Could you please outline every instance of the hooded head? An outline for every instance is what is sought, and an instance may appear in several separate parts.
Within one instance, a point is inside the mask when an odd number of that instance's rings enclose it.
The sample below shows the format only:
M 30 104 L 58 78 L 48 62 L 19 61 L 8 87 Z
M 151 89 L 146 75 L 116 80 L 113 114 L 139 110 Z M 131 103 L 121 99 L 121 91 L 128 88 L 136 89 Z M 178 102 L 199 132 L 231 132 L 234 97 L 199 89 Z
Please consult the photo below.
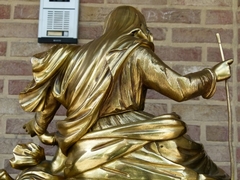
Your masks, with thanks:
M 152 42 L 152 36 L 150 32 L 147 27 L 145 19 L 142 13 L 136 9 L 130 6 L 120 6 L 113 10 L 107 17 L 105 21 L 104 28 L 104 34 L 114 34 L 118 36 L 129 34 L 134 34 L 136 37 L 145 39 L 151 42 Z

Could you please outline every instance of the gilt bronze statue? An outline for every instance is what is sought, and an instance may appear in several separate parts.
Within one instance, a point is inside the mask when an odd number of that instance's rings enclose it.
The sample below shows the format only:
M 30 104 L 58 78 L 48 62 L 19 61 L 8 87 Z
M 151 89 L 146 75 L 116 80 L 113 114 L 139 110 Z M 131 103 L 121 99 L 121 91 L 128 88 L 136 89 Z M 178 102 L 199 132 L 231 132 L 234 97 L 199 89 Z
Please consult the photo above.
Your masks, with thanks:
M 14 168 L 23 170 L 16 178 L 17 180 L 30 179 L 64 180 L 83 179 L 149 179 L 172 180 L 178 179 L 197 180 L 230 180 L 229 176 L 208 157 L 202 145 L 191 140 L 186 131 L 186 126 L 177 113 L 164 114 L 156 117 L 143 111 L 147 89 L 152 89 L 172 99 L 180 102 L 199 96 L 206 98 L 211 98 L 215 91 L 216 83 L 227 79 L 231 76 L 230 65 L 233 61 L 232 59 L 221 62 L 211 68 L 207 68 L 200 71 L 182 76 L 166 65 L 154 52 L 153 38 L 146 24 L 144 16 L 135 8 L 128 6 L 120 6 L 113 10 L 106 18 L 102 36 L 82 46 L 76 45 L 56 45 L 47 51 L 33 56 L 31 60 L 33 68 L 33 81 L 19 94 L 21 107 L 28 112 L 36 112 L 35 117 L 24 125 L 26 132 L 32 136 L 37 136 L 43 144 L 56 145 L 58 149 L 52 160 L 45 160 L 44 149 L 33 143 L 17 145 L 13 152 L 14 157 L 9 161 Z M 65 119 L 56 122 L 56 133 L 48 133 L 47 128 L 61 104 L 68 110 Z M 12 179 L 3 169 L 0 175 L 6 179 Z

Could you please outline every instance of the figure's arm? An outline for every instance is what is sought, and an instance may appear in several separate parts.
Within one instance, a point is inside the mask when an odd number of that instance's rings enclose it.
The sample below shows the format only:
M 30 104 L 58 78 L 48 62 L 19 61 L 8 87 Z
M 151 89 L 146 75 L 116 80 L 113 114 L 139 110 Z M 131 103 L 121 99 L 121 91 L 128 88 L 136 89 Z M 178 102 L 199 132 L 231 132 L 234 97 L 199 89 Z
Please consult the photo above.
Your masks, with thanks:
M 54 97 L 51 92 L 47 94 L 47 97 L 43 107 L 42 111 L 36 112 L 35 117 L 23 126 L 27 133 L 31 135 L 32 137 L 36 135 L 40 136 L 46 134 L 47 132 L 47 128 L 49 124 L 52 120 L 56 112 L 60 106 L 60 104 Z
M 221 63 L 215 66 L 211 69 L 204 69 L 200 71 L 183 76 L 179 74 L 173 70 L 164 63 L 159 58 L 155 53 L 148 49 L 140 47 L 136 55 L 138 59 L 138 67 L 142 74 L 143 79 L 143 84 L 149 88 L 153 89 L 166 96 L 174 100 L 178 101 L 182 101 L 193 98 L 199 96 L 206 98 L 210 98 L 214 94 L 217 81 L 223 80 L 230 77 L 230 70 L 229 66 L 232 62 L 232 60 L 226 61 L 225 63 Z

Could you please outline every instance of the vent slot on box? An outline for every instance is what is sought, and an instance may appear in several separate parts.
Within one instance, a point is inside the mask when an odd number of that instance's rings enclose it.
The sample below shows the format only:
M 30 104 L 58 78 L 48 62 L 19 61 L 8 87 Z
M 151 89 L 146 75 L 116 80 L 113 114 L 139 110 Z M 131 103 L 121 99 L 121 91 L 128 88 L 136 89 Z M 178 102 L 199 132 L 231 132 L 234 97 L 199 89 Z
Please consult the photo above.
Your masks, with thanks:
M 47 16 L 47 30 L 62 30 L 64 31 L 69 30 L 70 18 L 70 11 L 62 11 L 58 10 L 54 11 L 49 10 Z

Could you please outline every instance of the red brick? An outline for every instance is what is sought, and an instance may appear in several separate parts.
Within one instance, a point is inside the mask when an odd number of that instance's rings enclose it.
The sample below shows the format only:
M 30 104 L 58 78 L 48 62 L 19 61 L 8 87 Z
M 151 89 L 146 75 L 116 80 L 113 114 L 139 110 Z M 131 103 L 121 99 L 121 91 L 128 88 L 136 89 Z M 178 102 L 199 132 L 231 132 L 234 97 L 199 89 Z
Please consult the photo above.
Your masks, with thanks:
M 81 39 L 95 39 L 100 36 L 102 35 L 103 31 L 103 27 L 101 26 L 88 26 L 80 25 L 78 33 L 78 37 Z
M 56 115 L 62 116 L 66 115 L 66 111 L 67 112 L 65 107 L 64 106 L 60 106 L 60 107 L 56 113 Z
M 56 122 L 59 120 L 52 120 L 50 124 L 48 126 L 48 131 L 49 133 L 53 133 L 57 131 L 56 128 Z M 60 121 L 64 119 L 65 119 L 65 117 L 61 117 Z
M 106 17 L 113 9 L 114 8 L 102 7 L 94 7 L 86 6 L 82 5 L 81 8 L 80 15 L 80 19 L 79 17 L 80 22 L 100 22 L 104 21 Z
M 200 139 L 200 132 L 201 134 L 200 126 L 196 125 L 188 125 L 187 128 L 188 126 L 187 133 L 191 138 L 192 139 L 195 141 L 199 141 Z
M 167 0 L 160 0 L 162 1 L 156 0 L 141 1 L 137 0 L 107 0 L 107 3 L 112 4 L 129 4 L 131 5 L 136 4 L 136 5 L 140 4 L 144 4 L 159 5 L 167 5 Z
M 222 101 L 226 101 L 226 91 L 225 86 L 217 86 L 215 94 L 214 94 L 212 98 L 211 96 L 211 99 L 216 100 Z M 229 88 L 230 94 L 229 92 L 230 96 L 230 99 L 232 99 L 232 88 Z
M 145 106 L 144 112 L 145 111 L 153 115 L 157 116 L 167 113 L 167 106 L 166 104 L 154 103 L 146 103 Z
M 237 22 L 239 25 L 240 21 L 240 12 L 239 10 L 236 14 Z
M 233 35 L 233 31 L 229 29 L 217 29 L 199 28 L 175 28 L 173 29 L 172 40 L 173 42 L 192 43 L 215 43 L 217 42 L 216 37 L 216 33 L 218 33 L 221 35 L 221 39 L 222 43 L 232 43 Z
M 27 123 L 30 119 L 7 119 L 6 124 L 6 134 L 26 134 L 26 132 L 23 128 L 23 125 Z
M 214 162 L 229 162 L 229 149 L 227 144 L 225 145 L 209 145 L 211 146 L 204 145 L 205 149 L 207 152 L 207 153 Z
M 0 42 L 0 56 L 5 56 L 6 55 L 7 47 L 7 42 Z
M 166 37 L 168 29 L 166 28 L 153 27 L 155 28 L 151 27 L 149 27 L 150 32 L 152 33 L 153 37 L 154 40 L 158 40 L 163 41 L 161 40 L 166 40 Z
M 59 148 L 56 146 L 52 146 L 46 145 L 40 142 L 39 146 L 40 145 L 43 149 L 44 148 L 45 155 L 48 156 L 54 156 L 56 152 L 56 150 Z
M 237 79 L 239 83 L 240 81 L 240 67 L 237 67 Z
M 206 137 L 207 141 L 228 141 L 228 127 L 224 126 L 206 126 Z
M 211 105 L 193 104 L 195 105 L 189 104 L 179 103 L 177 104 L 173 104 L 172 107 L 172 111 L 177 113 L 181 116 L 183 121 L 190 121 L 209 122 L 215 122 L 213 121 L 220 122 L 226 122 L 228 118 L 227 108 L 226 106 L 216 105 Z
M 238 43 L 240 43 L 240 29 L 238 29 Z
M 237 168 L 237 179 L 240 179 L 240 168 Z
M 142 11 L 145 17 L 147 22 L 153 22 L 172 23 L 181 23 L 194 24 L 198 24 L 200 23 L 200 19 L 201 11 L 199 10 L 180 9 L 171 9 L 173 8 L 168 9 L 164 8 L 165 9 L 143 8 Z
M 240 127 L 238 127 L 238 142 L 240 142 Z
M 3 93 L 4 84 L 4 80 L 0 79 L 0 93 Z
M 230 171 L 230 166 L 226 165 L 222 166 L 224 165 L 218 165 L 218 167 L 220 167 L 222 169 L 229 175 L 231 174 Z
M 221 62 L 222 60 L 220 50 L 219 48 L 208 47 L 207 50 L 207 60 L 210 62 Z M 232 49 L 224 49 L 226 48 L 223 49 L 225 60 L 230 59 L 234 58 L 233 57 L 233 53 Z
M 48 50 L 54 44 L 41 44 L 33 42 L 12 42 L 11 45 L 11 56 L 24 57 L 31 57 L 35 54 Z
M 240 101 L 240 89 L 239 85 L 237 89 L 238 93 L 237 92 L 238 95 L 238 101 Z
M 22 90 L 23 92 L 24 88 L 31 82 L 28 80 L 9 80 L 8 85 L 9 86 L 8 89 L 9 92 L 7 92 L 11 95 L 18 95 Z
M 31 75 L 32 73 L 32 68 L 30 62 L 17 60 L 2 60 L 4 61 L 0 61 L 0 75 Z
M 237 162 L 240 163 L 240 147 L 237 147 L 236 155 L 237 157 Z
M 24 128 L 23 130 L 23 126 L 30 120 L 32 119 L 28 118 L 30 119 L 23 118 L 19 117 L 21 118 L 10 119 L 12 118 L 7 119 L 6 122 L 6 134 L 18 134 L 25 135 L 23 134 L 27 135 L 26 131 L 25 130 Z M 53 120 L 49 125 L 48 128 L 48 132 L 52 133 L 55 132 L 56 132 L 56 121 Z
M 228 24 L 232 24 L 233 22 L 233 15 L 231 11 L 221 10 L 208 10 L 206 13 L 206 24 L 224 24 L 222 25 Z
M 25 143 L 32 142 L 32 140 L 30 139 L 18 139 L 14 138 L 14 139 L 7 138 L 3 139 L 5 138 L 0 138 L 0 153 L 5 154 L 12 154 L 12 151 L 17 144 L 21 143 Z
M 208 6 L 206 7 L 211 6 L 231 6 L 232 4 L 232 0 L 210 0 L 212 1 L 207 0 L 203 0 L 199 1 L 195 0 L 172 0 L 171 3 L 173 5 L 180 5 L 195 6 Z
M 10 18 L 11 10 L 11 6 L 9 5 L 4 5 L 0 4 L 0 19 L 9 19 Z
M 8 98 L 0 98 L 0 114 L 10 114 L 8 115 L 12 114 L 12 115 L 14 114 L 15 115 L 19 114 L 24 113 L 24 112 L 20 106 L 19 103 L 18 99 Z
M 237 59 L 238 60 L 234 59 L 235 62 L 240 63 L 240 49 L 238 49 L 237 55 Z
M 39 6 L 37 5 L 17 5 L 15 6 L 14 15 L 14 19 L 38 19 L 39 15 Z
M 170 47 L 160 46 L 162 47 L 156 46 L 155 49 L 155 53 L 164 61 L 197 61 L 197 62 L 201 61 L 201 59 L 202 49 L 199 47 L 188 48 L 176 47 Z
M 234 109 L 236 113 L 236 117 L 238 118 L 236 118 L 239 123 L 240 121 L 240 107 L 238 106 L 237 105 Z
M 167 97 L 162 95 L 156 91 L 151 89 L 148 89 L 147 92 L 146 99 L 167 99 Z
M 0 37 L 9 37 L 26 38 L 37 38 L 38 30 L 38 24 L 26 23 L 0 23 Z

